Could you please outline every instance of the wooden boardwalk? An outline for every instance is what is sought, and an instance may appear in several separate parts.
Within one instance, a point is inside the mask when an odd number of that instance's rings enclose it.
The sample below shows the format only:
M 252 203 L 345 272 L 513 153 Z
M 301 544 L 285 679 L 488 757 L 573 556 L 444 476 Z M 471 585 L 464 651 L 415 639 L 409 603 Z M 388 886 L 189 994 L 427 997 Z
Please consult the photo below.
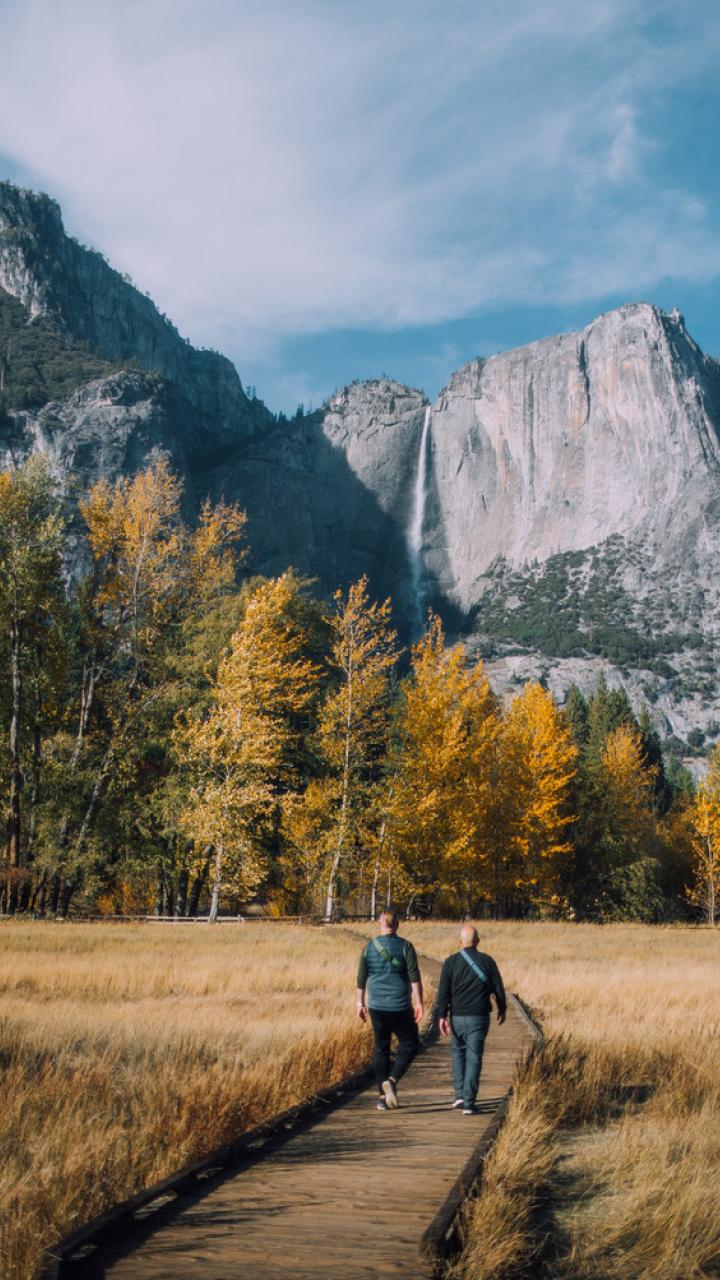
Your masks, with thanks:
M 223 1176 L 196 1195 L 178 1198 L 82 1262 L 63 1266 L 62 1275 L 123 1280 L 283 1280 L 346 1280 L 432 1277 L 434 1266 L 420 1255 L 420 1241 L 492 1122 L 513 1080 L 516 1068 L 533 1044 L 532 1032 L 511 1001 L 503 1028 L 493 1021 L 486 1048 L 479 1100 L 481 1113 L 468 1118 L 449 1107 L 453 1097 L 448 1040 L 436 1041 L 420 1054 L 400 1086 L 401 1109 L 384 1113 L 376 1111 L 374 1086 L 356 1094 L 232 1175 Z M 439 965 L 424 959 L 423 971 L 437 982 Z

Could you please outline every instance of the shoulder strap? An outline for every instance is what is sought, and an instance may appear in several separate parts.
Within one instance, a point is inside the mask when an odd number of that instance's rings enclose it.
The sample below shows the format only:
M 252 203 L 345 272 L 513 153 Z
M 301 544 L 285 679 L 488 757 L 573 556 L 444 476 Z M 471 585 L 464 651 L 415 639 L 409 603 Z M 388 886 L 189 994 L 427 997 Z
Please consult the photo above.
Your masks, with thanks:
M 486 975 L 482 969 L 471 957 L 466 950 L 461 950 L 460 954 L 479 979 L 484 983 L 490 985 Z
M 394 967 L 400 969 L 407 969 L 406 962 L 400 960 L 396 957 L 392 955 L 382 943 L 378 937 L 372 938 L 372 943 L 385 962 Z

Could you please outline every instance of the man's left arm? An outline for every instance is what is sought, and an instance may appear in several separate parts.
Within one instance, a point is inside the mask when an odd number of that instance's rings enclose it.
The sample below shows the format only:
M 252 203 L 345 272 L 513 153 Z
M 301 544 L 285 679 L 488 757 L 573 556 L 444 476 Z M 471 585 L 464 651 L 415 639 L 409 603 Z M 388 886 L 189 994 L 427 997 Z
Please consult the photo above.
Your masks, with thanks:
M 504 984 L 497 965 L 492 959 L 491 976 L 491 982 L 497 1005 L 497 1019 L 500 1024 L 505 1022 L 507 1004 Z

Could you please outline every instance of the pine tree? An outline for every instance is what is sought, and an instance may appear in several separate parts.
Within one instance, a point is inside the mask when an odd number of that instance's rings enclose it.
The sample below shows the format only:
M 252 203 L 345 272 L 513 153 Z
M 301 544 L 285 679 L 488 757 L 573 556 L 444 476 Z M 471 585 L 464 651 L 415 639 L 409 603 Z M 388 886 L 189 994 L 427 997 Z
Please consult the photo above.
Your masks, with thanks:
M 588 722 L 589 718 L 589 707 L 586 699 L 576 684 L 572 684 L 568 689 L 563 707 L 565 720 L 573 740 L 578 749 L 584 748 L 587 744 L 589 728 Z

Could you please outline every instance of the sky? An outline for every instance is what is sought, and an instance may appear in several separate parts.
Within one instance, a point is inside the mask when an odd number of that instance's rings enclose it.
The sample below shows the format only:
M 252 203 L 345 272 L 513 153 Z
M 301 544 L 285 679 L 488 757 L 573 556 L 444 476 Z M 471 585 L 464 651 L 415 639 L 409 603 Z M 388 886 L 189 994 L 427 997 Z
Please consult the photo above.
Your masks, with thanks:
M 464 361 L 582 325 L 622 301 L 642 299 L 683 311 L 690 332 L 707 352 L 720 354 L 720 7 L 715 0 L 395 0 L 79 0 L 0 0 L 0 176 L 52 195 L 62 206 L 66 229 L 129 274 L 193 343 L 222 350 L 274 411 L 319 404 L 340 384 L 385 373 L 434 395 Z

